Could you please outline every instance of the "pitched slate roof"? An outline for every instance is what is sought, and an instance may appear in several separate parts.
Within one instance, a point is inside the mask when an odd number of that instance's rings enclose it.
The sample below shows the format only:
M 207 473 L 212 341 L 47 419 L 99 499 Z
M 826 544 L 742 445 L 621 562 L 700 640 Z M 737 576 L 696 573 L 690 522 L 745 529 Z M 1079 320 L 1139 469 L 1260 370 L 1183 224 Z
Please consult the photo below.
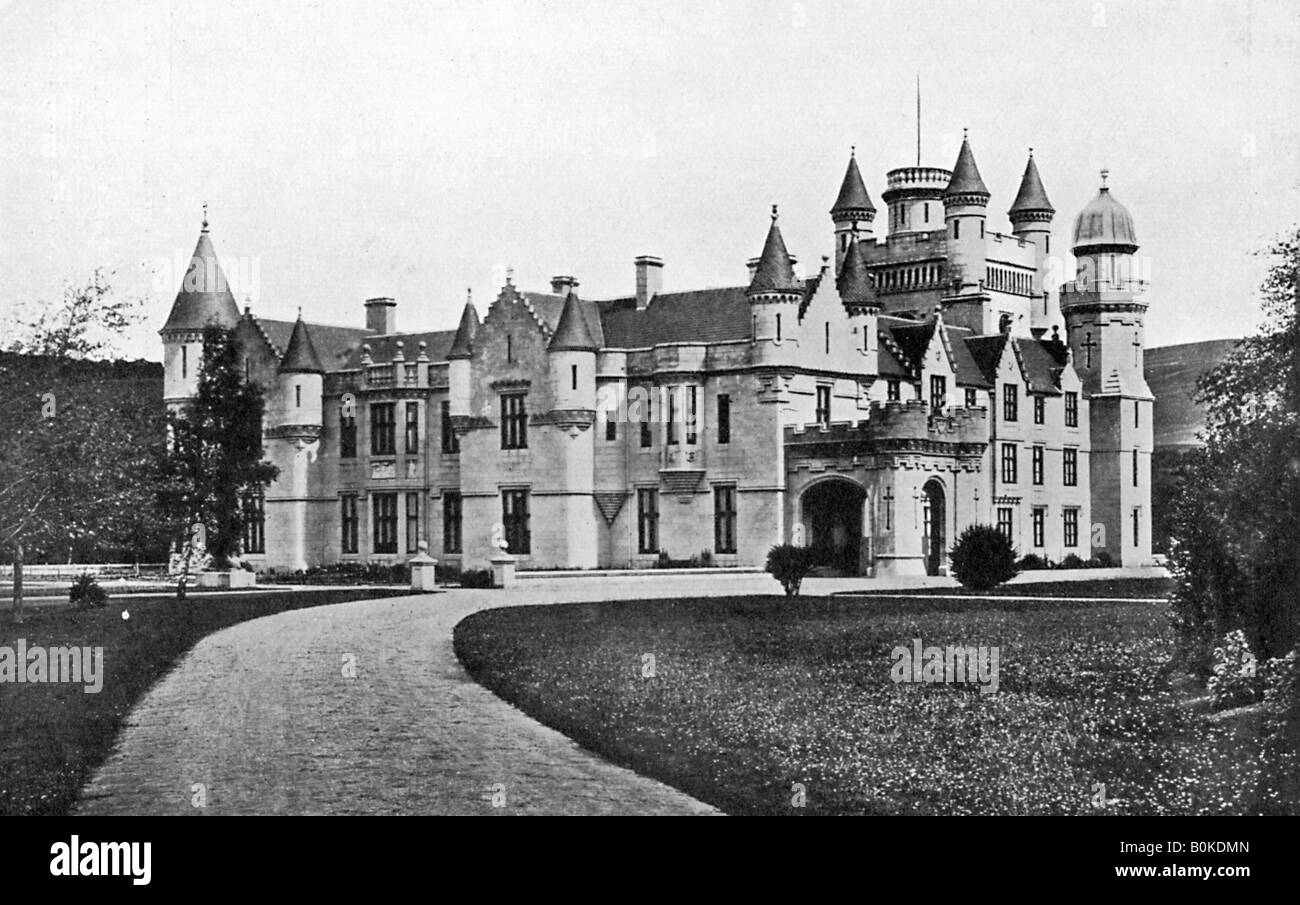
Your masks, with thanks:
M 355 349 L 372 334 L 363 328 L 356 328 L 314 323 L 307 323 L 311 333 L 312 344 L 325 371 L 332 371 L 345 367 Z M 277 356 L 283 356 L 288 350 L 295 322 L 249 316 L 271 344 Z
M 189 265 L 162 332 L 201 330 L 211 322 L 231 329 L 239 322 L 240 312 L 213 247 L 205 220 Z
M 323 373 L 324 369 L 312 341 L 309 330 L 300 315 L 293 327 L 287 349 L 281 361 L 280 368 L 281 373 Z
M 463 311 L 453 342 L 448 351 L 447 359 L 461 359 L 471 357 L 473 345 L 479 323 L 479 319 L 476 310 L 471 302 L 467 302 Z
M 1016 214 L 1027 212 L 1055 212 L 1047 196 L 1031 151 L 1017 195 L 1008 213 L 1014 220 Z
M 1015 337 L 1014 341 L 1019 352 L 1022 365 L 1026 374 L 1027 388 L 1030 392 L 1058 395 L 1060 391 L 1060 376 L 1064 362 L 1058 361 L 1051 342 L 1019 337 Z
M 562 295 L 524 291 L 516 289 L 516 294 L 530 305 L 552 334 L 558 329 L 567 295 Z M 578 298 L 578 308 L 582 315 L 586 329 L 599 348 L 604 345 L 604 337 L 599 310 L 594 302 Z
M 778 214 L 773 204 L 772 219 L 760 258 L 748 291 L 752 293 L 766 291 L 792 291 L 798 288 L 791 261 L 777 222 Z
M 950 181 L 944 193 L 945 197 L 963 194 L 981 194 L 988 197 L 989 192 L 980 174 L 971 150 L 968 140 L 964 138 Z
M 837 282 L 838 289 L 844 305 L 861 306 L 879 305 L 876 294 L 869 280 L 868 269 L 863 258 L 859 241 L 854 237 L 848 244 Z
M 604 330 L 604 345 L 609 348 L 636 349 L 669 343 L 710 343 L 752 339 L 752 313 L 746 297 L 746 287 L 728 287 L 681 292 L 656 294 L 644 309 L 637 309 L 635 297 L 599 302 L 599 318 Z
M 457 332 L 452 330 L 422 332 L 380 335 L 372 334 L 363 335 L 352 349 L 342 369 L 355 370 L 363 367 L 361 345 L 368 344 L 370 348 L 372 364 L 383 364 L 391 362 L 397 355 L 397 342 L 403 342 L 402 354 L 406 362 L 415 362 L 419 355 L 419 342 L 425 342 L 427 358 L 433 362 L 444 362 Z
M 945 324 L 945 332 L 948 338 L 956 373 L 955 380 L 958 385 L 982 388 L 988 388 L 992 386 L 977 363 L 968 344 L 973 335 L 968 329 Z
M 854 154 L 852 154 L 837 198 L 830 212 L 834 214 L 841 211 L 858 210 L 865 210 L 876 211 L 867 191 Z
M 966 344 L 976 364 L 987 383 L 990 387 L 996 383 L 997 370 L 1008 336 L 1007 334 L 978 335 L 967 339 Z
M 596 351 L 599 347 L 587 326 L 587 321 L 576 293 L 571 292 L 567 296 L 557 325 L 548 347 L 548 351 Z

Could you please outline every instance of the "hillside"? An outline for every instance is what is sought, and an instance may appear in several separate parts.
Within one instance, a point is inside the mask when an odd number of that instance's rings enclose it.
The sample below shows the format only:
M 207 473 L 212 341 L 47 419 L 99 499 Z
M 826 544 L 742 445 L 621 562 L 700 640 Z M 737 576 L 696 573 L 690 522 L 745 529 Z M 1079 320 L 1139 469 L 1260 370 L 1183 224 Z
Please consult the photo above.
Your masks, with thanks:
M 1154 444 L 1157 449 L 1199 446 L 1196 436 L 1204 425 L 1204 410 L 1192 400 L 1198 377 L 1225 359 L 1235 345 L 1237 340 L 1212 340 L 1150 349 L 1145 352 L 1145 377 L 1156 399 L 1154 410 Z

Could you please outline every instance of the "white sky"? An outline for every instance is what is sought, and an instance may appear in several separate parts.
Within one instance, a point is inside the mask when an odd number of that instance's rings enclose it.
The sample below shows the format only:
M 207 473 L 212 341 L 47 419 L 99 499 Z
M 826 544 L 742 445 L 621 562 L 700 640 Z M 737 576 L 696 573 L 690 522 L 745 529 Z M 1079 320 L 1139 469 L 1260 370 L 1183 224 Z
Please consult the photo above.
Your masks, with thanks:
M 400 329 L 453 328 L 470 286 L 482 313 L 510 265 L 525 288 L 546 289 L 553 273 L 573 273 L 589 298 L 631 294 L 636 254 L 664 257 L 666 290 L 744 283 L 744 261 L 760 251 L 771 203 L 780 202 L 786 243 L 806 268 L 833 249 L 828 214 L 853 143 L 878 208 L 886 170 L 915 161 L 914 80 L 922 76 L 925 164 L 951 167 L 965 126 L 991 192 L 991 229 L 1010 231 L 1005 218 L 1031 145 L 1057 213 L 1053 247 L 1066 248 L 1074 215 L 1095 194 L 1100 167 L 1109 166 L 1114 195 L 1131 209 L 1153 281 L 1147 340 L 1152 346 L 1243 334 L 1257 325 L 1258 248 L 1300 220 L 1300 5 L 1284 0 L 1173 2 L 688 2 L 410 3 L 37 2 L 0 5 L 0 321 L 19 302 L 56 298 L 66 281 L 84 281 L 97 264 L 116 269 L 115 286 L 149 295 L 148 317 L 125 351 L 158 359 L 157 335 L 198 232 L 202 202 L 210 203 L 213 238 L 232 281 L 247 273 L 255 311 L 267 316 L 361 325 L 365 296 L 395 295 Z

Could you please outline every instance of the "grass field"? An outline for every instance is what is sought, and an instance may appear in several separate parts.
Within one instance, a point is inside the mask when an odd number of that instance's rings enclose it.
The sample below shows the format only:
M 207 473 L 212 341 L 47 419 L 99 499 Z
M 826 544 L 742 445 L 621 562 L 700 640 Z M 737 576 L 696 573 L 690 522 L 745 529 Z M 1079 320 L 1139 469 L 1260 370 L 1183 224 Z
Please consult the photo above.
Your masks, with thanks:
M 1031 580 L 998 586 L 988 592 L 980 592 L 960 587 L 944 588 L 919 588 L 902 590 L 845 592 L 842 596 L 897 597 L 927 596 L 1000 597 L 1049 597 L 1058 599 L 1081 598 L 1166 598 L 1173 590 L 1176 582 L 1168 578 L 1150 578 L 1090 579 L 1075 581 L 1053 581 L 1048 578 L 1051 572 L 1043 572 L 1043 580 Z
M 114 598 L 105 609 L 81 611 L 68 606 L 39 606 L 27 610 L 24 624 L 14 624 L 8 610 L 0 612 L 0 647 L 15 648 L 21 638 L 29 650 L 34 647 L 79 646 L 103 647 L 103 690 L 87 694 L 82 685 L 0 683 L 0 815 L 56 815 L 66 813 L 92 771 L 108 756 L 121 723 L 137 700 L 201 638 L 222 628 L 257 617 L 287 610 L 385 596 L 404 591 L 324 590 L 306 593 L 246 594 L 232 593 L 192 598 L 182 606 L 164 598 Z
M 1231 726 L 1211 724 L 1171 684 L 1172 641 L 1165 604 L 946 600 L 897 597 L 811 599 L 749 598 L 619 602 L 487 610 L 470 616 L 455 628 L 456 652 L 473 677 L 500 696 L 606 758 L 673 785 L 732 814 L 1230 814 L 1287 811 L 1250 740 L 1236 740 Z M 974 685 L 893 682 L 891 652 L 918 637 L 928 645 L 998 646 L 999 691 L 982 695 Z

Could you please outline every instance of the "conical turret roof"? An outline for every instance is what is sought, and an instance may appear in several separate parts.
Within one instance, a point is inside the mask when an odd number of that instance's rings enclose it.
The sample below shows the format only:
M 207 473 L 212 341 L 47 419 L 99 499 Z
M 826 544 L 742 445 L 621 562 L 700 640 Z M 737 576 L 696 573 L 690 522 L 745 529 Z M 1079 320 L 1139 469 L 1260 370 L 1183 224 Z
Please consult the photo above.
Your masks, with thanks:
M 799 287 L 796 280 L 790 258 L 777 223 L 778 216 L 777 206 L 773 205 L 770 228 L 754 276 L 748 289 L 749 293 L 769 291 L 797 291 Z
M 208 224 L 205 216 L 197 244 L 162 332 L 201 330 L 211 322 L 231 329 L 237 324 L 240 316 L 238 306 L 220 265 L 209 235 Z
M 1031 150 L 1017 195 L 1008 213 L 1014 219 L 1017 214 L 1045 212 L 1050 214 L 1055 212 L 1046 194 Z
M 837 286 L 843 303 L 847 306 L 878 305 L 873 288 L 870 283 L 868 271 L 858 239 L 855 235 L 848 245 L 837 281 Z
M 475 308 L 472 302 L 467 302 L 463 310 L 457 331 L 452 344 L 446 356 L 448 360 L 471 358 L 473 345 L 479 323 L 479 319 Z
M 830 212 L 833 216 L 835 213 L 857 210 L 863 210 L 876 211 L 867 191 L 856 160 L 855 153 L 851 153 L 850 160 L 837 198 Z
M 968 140 L 964 137 L 950 181 L 945 191 L 945 197 L 950 197 L 955 195 L 970 194 L 989 196 L 988 190 L 979 172 Z
M 308 328 L 300 313 L 294 325 L 286 351 L 280 364 L 280 373 L 324 373 L 324 369 L 311 338 Z
M 554 334 L 548 346 L 548 351 L 595 351 L 599 348 L 592 336 L 580 307 L 577 294 L 571 290 L 567 296 Z

